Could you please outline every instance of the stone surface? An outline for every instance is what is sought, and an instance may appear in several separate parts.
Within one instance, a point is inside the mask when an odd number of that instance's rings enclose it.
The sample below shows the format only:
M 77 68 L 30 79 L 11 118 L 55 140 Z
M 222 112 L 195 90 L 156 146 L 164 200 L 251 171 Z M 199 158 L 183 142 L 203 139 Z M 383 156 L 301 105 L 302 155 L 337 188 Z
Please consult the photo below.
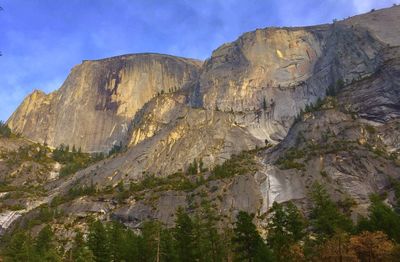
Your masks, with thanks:
M 139 54 L 137 55 L 128 55 L 92 61 L 85 61 L 81 64 L 73 68 L 68 77 L 60 89 L 48 95 L 37 90 L 28 96 L 7 122 L 12 130 L 38 142 L 46 143 L 54 147 L 64 144 L 80 147 L 85 151 L 107 151 L 114 145 L 125 139 L 130 124 L 136 112 L 148 101 L 161 92 L 172 92 L 179 89 L 186 83 L 197 78 L 201 61 L 156 54 Z

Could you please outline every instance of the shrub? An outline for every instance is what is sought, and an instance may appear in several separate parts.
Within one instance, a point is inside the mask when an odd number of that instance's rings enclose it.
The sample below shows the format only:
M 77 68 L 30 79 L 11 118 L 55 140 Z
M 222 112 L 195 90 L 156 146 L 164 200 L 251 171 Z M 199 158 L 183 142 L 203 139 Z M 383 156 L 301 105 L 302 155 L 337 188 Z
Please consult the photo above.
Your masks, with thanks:
M 7 124 L 6 124 L 2 121 L 0 121 L 0 137 L 7 137 L 7 138 L 11 137 L 12 133 L 10 128 L 9 128 Z

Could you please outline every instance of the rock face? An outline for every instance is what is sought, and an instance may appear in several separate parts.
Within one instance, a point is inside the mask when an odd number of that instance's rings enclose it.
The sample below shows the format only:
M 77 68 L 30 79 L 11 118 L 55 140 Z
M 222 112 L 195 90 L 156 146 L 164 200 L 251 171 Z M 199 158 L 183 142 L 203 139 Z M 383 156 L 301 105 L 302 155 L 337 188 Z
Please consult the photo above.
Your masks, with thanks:
M 399 179 L 400 169 L 400 31 L 400 7 L 393 7 L 327 25 L 297 28 L 269 28 L 246 33 L 237 40 L 219 47 L 204 64 L 193 60 L 150 54 L 126 56 L 96 61 L 87 61 L 74 69 L 60 90 L 47 95 L 37 91 L 28 97 L 8 121 L 11 128 L 32 139 L 55 146 L 62 143 L 81 147 L 85 151 L 107 151 L 113 144 L 121 142 L 127 146 L 127 150 L 95 164 L 67 178 L 63 178 L 48 186 L 55 195 L 77 185 L 96 185 L 101 188 L 114 188 L 121 180 L 125 183 L 136 183 L 148 174 L 163 177 L 186 170 L 194 159 L 202 159 L 205 167 L 210 169 L 240 151 L 263 147 L 266 142 L 274 147 L 259 151 L 258 158 L 260 167 L 258 171 L 201 186 L 208 195 L 221 200 L 219 206 L 229 216 L 234 210 L 245 209 L 263 216 L 274 201 L 281 202 L 292 200 L 306 209 L 308 204 L 307 194 L 310 186 L 314 181 L 324 182 L 336 200 L 352 199 L 359 205 L 351 210 L 364 215 L 369 203 L 368 194 L 388 192 L 388 202 L 394 201 L 390 179 Z M 178 205 L 188 206 L 190 192 L 182 191 L 159 192 L 125 204 L 110 212 L 114 218 L 135 226 L 147 218 L 156 218 L 171 224 L 173 211 Z M 219 196 L 212 196 L 212 187 L 218 188 Z M 149 206 L 148 199 L 158 199 Z
M 306 104 L 314 103 L 318 98 L 324 97 L 327 89 L 339 79 L 348 82 L 373 73 L 380 64 L 379 51 L 384 45 L 370 35 L 365 29 L 338 23 L 331 25 L 301 28 L 270 28 L 247 33 L 234 42 L 223 46 L 216 50 L 209 60 L 205 62 L 204 69 L 197 86 L 199 97 L 194 96 L 194 103 L 209 109 L 218 109 L 224 111 L 244 112 L 253 111 L 265 111 L 267 116 L 260 119 L 260 128 L 265 130 L 264 139 L 277 142 L 285 136 L 294 118 Z
M 54 147 L 63 144 L 80 147 L 85 151 L 108 151 L 114 144 L 118 144 L 125 138 L 130 124 L 136 112 L 148 101 L 160 93 L 172 92 L 180 88 L 185 84 L 197 78 L 198 72 L 201 62 L 194 60 L 155 54 L 141 54 L 137 55 L 129 55 L 93 61 L 85 61 L 80 65 L 73 68 L 70 74 L 60 89 L 48 95 L 38 91 L 33 92 L 25 100 L 7 122 L 15 133 L 20 133 L 33 140 L 48 144 Z

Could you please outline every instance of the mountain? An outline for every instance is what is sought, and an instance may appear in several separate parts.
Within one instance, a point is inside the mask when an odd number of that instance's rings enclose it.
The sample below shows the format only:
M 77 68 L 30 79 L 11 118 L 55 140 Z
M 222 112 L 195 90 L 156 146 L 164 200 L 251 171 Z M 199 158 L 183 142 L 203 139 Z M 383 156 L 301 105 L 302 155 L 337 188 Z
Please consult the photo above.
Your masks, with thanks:
M 93 61 L 85 61 L 81 64 L 73 68 L 70 74 L 60 89 L 47 95 L 39 91 L 35 91 L 25 99 L 21 105 L 10 118 L 7 123 L 14 132 L 20 133 L 29 138 L 55 147 L 64 144 L 79 147 L 88 152 L 101 151 L 108 151 L 114 144 L 118 144 L 126 138 L 129 126 L 136 112 L 147 102 L 158 94 L 176 91 L 188 82 L 197 78 L 201 65 L 200 61 L 175 57 L 166 55 L 150 54 L 138 54 L 136 55 L 127 55 Z
M 236 41 L 222 45 L 204 62 L 190 59 L 154 54 L 129 55 L 85 62 L 74 68 L 60 89 L 47 95 L 37 90 L 28 96 L 7 122 L 12 131 L 30 140 L 56 147 L 62 144 L 82 150 L 73 154 L 116 151 L 105 158 L 91 158 L 65 176 L 53 176 L 58 170 L 49 168 L 52 179 L 42 179 L 43 195 L 32 199 L 51 203 L 65 214 L 58 220 L 76 226 L 82 226 L 81 218 L 93 215 L 104 220 L 117 220 L 136 229 L 147 219 L 157 219 L 172 227 L 176 209 L 180 206 L 192 213 L 207 198 L 227 221 L 233 221 L 240 210 L 256 214 L 256 224 L 261 227 L 273 202 L 284 203 L 292 201 L 306 213 L 310 210 L 309 190 L 315 181 L 324 184 L 333 200 L 349 212 L 354 220 L 368 214 L 371 193 L 384 196 L 387 203 L 394 206 L 397 200 L 393 181 L 400 180 L 400 26 L 400 7 L 395 6 L 328 24 L 308 27 L 259 29 L 243 34 Z M 69 165 L 53 158 L 48 148 L 51 163 L 63 166 Z M 57 228 L 59 234 L 72 231 Z M 22 217 L 21 224 L 30 217 Z

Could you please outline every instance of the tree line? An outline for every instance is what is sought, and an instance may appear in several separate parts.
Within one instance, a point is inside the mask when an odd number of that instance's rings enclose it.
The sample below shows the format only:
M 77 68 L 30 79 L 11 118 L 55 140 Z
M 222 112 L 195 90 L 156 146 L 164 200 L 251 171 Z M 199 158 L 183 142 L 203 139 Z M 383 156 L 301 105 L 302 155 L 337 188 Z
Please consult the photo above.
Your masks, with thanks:
M 69 249 L 57 241 L 50 226 L 45 226 L 34 239 L 26 232 L 21 231 L 14 233 L 3 252 L 5 261 L 94 261 L 98 262 L 117 261 L 227 261 L 329 261 L 396 261 L 400 253 L 400 215 L 383 201 L 383 197 L 371 196 L 370 216 L 359 219 L 358 223 L 353 223 L 344 204 L 339 205 L 332 200 L 324 187 L 317 183 L 312 186 L 310 194 L 312 205 L 308 218 L 291 202 L 279 204 L 274 202 L 265 219 L 267 225 L 257 227 L 254 223 L 254 215 L 239 210 L 234 221 L 230 226 L 213 207 L 210 202 L 204 201 L 198 211 L 189 213 L 181 208 L 177 208 L 175 227 L 167 228 L 157 221 L 147 221 L 142 224 L 138 233 L 115 221 L 111 222 L 91 221 L 86 232 L 77 231 Z

